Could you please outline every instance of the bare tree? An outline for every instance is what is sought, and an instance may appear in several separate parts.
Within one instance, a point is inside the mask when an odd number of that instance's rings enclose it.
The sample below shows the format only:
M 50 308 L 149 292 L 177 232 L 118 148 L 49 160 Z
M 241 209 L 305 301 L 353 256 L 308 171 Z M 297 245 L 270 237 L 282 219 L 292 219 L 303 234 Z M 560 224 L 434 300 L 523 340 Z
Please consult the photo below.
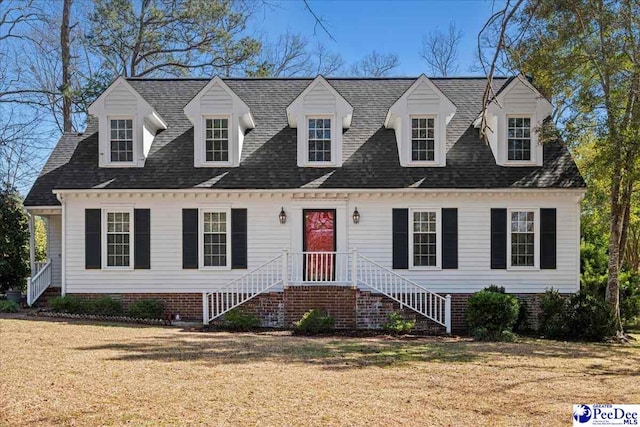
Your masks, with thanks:
M 60 87 L 60 91 L 62 96 L 62 106 L 63 128 L 63 132 L 71 132 L 73 127 L 71 118 L 72 112 L 71 78 L 70 71 L 71 64 L 70 51 L 70 24 L 69 24 L 71 9 L 71 0 L 64 0 L 60 36 L 61 66 L 62 64 L 62 83 Z
M 389 76 L 393 70 L 399 66 L 399 59 L 398 55 L 393 53 L 385 54 L 379 54 L 375 50 L 359 61 L 352 65 L 351 70 L 352 75 L 359 77 L 382 77 Z
M 438 29 L 431 32 L 423 38 L 420 55 L 428 65 L 430 69 L 430 75 L 446 77 L 456 73 L 459 67 L 457 62 L 458 52 L 458 46 L 463 36 L 463 32 L 456 27 L 455 23 L 451 22 L 446 32 Z

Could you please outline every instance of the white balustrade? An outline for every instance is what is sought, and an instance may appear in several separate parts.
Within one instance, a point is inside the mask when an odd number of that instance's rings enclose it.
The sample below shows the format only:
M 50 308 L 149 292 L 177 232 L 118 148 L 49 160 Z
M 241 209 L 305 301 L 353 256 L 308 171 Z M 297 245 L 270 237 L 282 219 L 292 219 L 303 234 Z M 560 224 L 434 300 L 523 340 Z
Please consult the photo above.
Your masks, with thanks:
M 51 271 L 51 260 L 47 260 L 46 262 L 40 263 L 41 262 L 36 263 L 36 273 L 28 280 L 27 287 L 27 303 L 30 307 L 51 284 L 51 280 L 52 276 Z

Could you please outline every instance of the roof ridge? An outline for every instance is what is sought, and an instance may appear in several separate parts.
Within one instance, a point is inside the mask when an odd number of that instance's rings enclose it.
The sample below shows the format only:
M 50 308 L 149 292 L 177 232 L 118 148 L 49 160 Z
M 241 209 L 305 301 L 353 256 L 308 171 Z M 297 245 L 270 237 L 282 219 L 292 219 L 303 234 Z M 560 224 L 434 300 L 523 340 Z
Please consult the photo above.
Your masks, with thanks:
M 214 77 L 126 77 L 126 80 L 139 81 L 209 81 Z M 314 77 L 219 77 L 224 81 L 236 80 L 241 81 L 245 80 L 252 81 L 258 81 L 262 80 L 269 81 L 305 80 L 312 81 L 318 76 Z M 386 80 L 399 80 L 403 81 L 410 80 L 417 80 L 420 76 L 369 77 L 346 77 L 323 77 L 327 80 L 369 80 L 373 81 Z M 425 76 L 431 80 L 487 80 L 486 76 L 455 76 L 447 77 Z M 493 80 L 502 79 L 509 79 L 515 76 L 494 76 Z

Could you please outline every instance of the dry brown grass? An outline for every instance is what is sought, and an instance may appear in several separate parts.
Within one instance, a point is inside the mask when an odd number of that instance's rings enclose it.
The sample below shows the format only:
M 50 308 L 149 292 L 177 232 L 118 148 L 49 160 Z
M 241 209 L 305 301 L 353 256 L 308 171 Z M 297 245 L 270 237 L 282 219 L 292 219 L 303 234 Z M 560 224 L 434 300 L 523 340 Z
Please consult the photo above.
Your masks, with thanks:
M 569 425 L 573 403 L 640 403 L 640 346 L 599 345 L 530 340 L 512 344 L 475 343 L 461 340 L 357 338 L 306 338 L 267 334 L 238 334 L 189 332 L 174 328 L 146 327 L 9 319 L 0 319 L 0 424 L 18 425 L 287 425 Z

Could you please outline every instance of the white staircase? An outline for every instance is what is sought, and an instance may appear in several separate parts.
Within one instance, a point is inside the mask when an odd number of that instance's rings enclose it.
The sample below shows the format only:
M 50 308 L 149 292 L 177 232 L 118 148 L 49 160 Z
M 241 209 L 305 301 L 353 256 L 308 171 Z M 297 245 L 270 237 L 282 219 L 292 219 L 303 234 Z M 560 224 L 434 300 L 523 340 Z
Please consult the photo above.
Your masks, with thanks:
M 447 333 L 451 333 L 451 295 L 442 296 L 426 289 L 414 282 L 375 262 L 359 254 L 356 263 L 357 282 L 381 293 L 399 303 L 402 307 L 406 307 L 445 327 Z
M 359 254 L 355 251 L 347 252 L 290 253 L 285 252 L 228 284 L 216 291 L 203 293 L 203 319 L 206 324 L 262 293 L 278 285 L 291 286 L 319 284 L 338 285 L 349 285 L 355 288 L 361 285 L 381 294 L 431 320 L 445 327 L 447 333 L 451 333 L 451 297 L 437 294 L 385 267 Z
M 27 303 L 30 307 L 51 284 L 52 276 L 51 260 L 48 260 L 43 263 L 36 262 L 35 275 L 28 280 L 27 287 Z
M 286 254 L 281 254 L 237 279 L 232 281 L 219 290 L 208 293 L 203 293 L 203 316 L 204 324 L 209 324 L 209 322 L 238 306 L 248 301 L 263 292 L 273 287 L 283 283 L 283 278 L 286 277 Z

